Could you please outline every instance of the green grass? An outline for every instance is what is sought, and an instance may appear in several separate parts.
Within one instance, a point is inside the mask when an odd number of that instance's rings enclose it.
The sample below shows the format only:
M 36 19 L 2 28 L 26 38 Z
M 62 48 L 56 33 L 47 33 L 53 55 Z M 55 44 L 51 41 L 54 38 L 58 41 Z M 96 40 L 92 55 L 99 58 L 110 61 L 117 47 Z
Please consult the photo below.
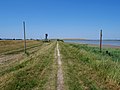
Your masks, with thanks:
M 118 55 L 119 54 L 120 56 L 120 51 L 115 49 L 109 49 L 111 48 L 104 49 L 102 54 L 99 52 L 99 48 L 97 47 L 90 47 L 86 45 L 74 44 L 72 44 L 60 43 L 61 52 L 62 56 L 63 65 L 64 69 L 64 73 L 65 83 L 67 87 L 68 85 L 68 90 L 86 90 L 84 89 L 93 90 L 115 90 L 120 89 L 120 62 L 118 62 L 120 59 Z M 105 55 L 105 51 L 108 50 L 112 53 L 113 56 L 110 56 L 106 54 Z M 117 61 L 116 60 L 117 58 Z
M 70 45 L 79 49 L 81 49 L 91 52 L 89 53 L 93 53 L 97 55 L 98 55 L 98 58 L 99 56 L 101 60 L 101 57 L 105 57 L 103 58 L 108 57 L 112 58 L 113 61 L 120 61 L 120 49 L 118 48 L 119 49 L 111 48 L 104 48 L 102 49 L 102 53 L 101 53 L 99 48 L 97 47 L 91 47 L 86 44 L 80 44 L 82 45 L 76 44 L 70 44 Z M 106 54 L 106 50 L 107 51 L 111 54 L 110 55 Z

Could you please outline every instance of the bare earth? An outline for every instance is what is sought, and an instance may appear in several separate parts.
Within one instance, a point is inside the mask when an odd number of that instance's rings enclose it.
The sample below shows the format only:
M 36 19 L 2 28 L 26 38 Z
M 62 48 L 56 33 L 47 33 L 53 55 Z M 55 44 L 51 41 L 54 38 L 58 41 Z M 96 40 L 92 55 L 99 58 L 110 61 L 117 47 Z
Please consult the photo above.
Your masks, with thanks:
M 63 77 L 62 64 L 61 60 L 60 53 L 58 45 L 58 42 L 57 44 L 57 54 L 58 60 L 57 58 L 58 62 L 58 66 L 57 79 L 57 90 L 64 90 L 64 84 Z

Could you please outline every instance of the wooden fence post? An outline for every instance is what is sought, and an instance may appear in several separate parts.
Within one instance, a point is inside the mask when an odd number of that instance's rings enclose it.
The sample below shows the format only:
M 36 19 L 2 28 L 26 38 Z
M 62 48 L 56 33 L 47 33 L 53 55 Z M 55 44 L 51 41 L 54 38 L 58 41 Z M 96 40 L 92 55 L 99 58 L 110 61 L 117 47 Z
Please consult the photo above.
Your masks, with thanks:
M 100 32 L 100 52 L 102 52 L 102 29 Z
M 26 54 L 26 37 L 25 26 L 25 21 L 23 21 L 23 25 L 24 33 L 24 51 Z

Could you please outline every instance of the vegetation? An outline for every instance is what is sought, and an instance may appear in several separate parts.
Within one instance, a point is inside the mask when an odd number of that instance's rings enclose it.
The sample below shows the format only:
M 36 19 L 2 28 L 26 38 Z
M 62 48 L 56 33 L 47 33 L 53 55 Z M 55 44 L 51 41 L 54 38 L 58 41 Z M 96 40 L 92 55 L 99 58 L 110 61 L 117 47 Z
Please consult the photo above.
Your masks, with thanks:
M 44 43 L 41 41 L 27 41 L 27 51 L 30 55 L 25 55 L 23 51 L 25 49 L 23 48 L 24 44 L 23 41 L 0 41 L 0 71 L 0 90 L 56 90 L 58 85 L 57 82 L 57 76 L 58 68 L 56 44 L 56 41 L 53 41 Z M 62 65 L 62 70 L 64 78 L 64 89 L 67 90 L 119 90 L 120 88 L 120 49 L 110 48 L 103 48 L 103 49 L 102 53 L 99 52 L 99 48 L 97 47 L 92 47 L 86 44 L 73 44 L 65 43 L 61 41 L 58 40 L 61 57 Z
M 63 65 L 64 69 L 64 76 L 65 84 L 68 88 L 68 90 L 104 90 L 119 90 L 120 88 L 120 62 L 118 62 L 120 59 L 119 54 L 120 56 L 120 48 L 119 50 L 113 49 L 104 49 L 103 48 L 103 53 L 100 53 L 98 47 L 90 47 L 86 45 L 76 44 L 72 44 L 60 43 L 61 52 L 62 56 Z M 111 55 L 107 55 L 104 51 L 105 51 L 108 50 L 113 54 Z
M 25 57 L 21 60 L 11 64 L 7 64 L 8 67 L 7 68 L 3 68 L 5 67 L 3 64 L 0 73 L 0 90 L 28 90 L 37 89 L 41 90 L 43 89 L 45 90 L 51 88 L 51 90 L 55 90 L 56 86 L 56 69 L 52 69 L 54 68 L 52 67 L 57 68 L 55 63 L 54 54 L 56 44 L 55 42 L 53 43 L 44 43 L 41 45 L 37 47 L 37 51 L 36 51 L 30 55 Z
M 22 40 L 1 40 L 0 43 L 0 54 L 11 54 L 17 52 L 24 51 L 24 41 Z M 41 42 L 42 41 L 28 40 L 26 41 L 27 47 L 28 49 L 36 46 L 40 44 Z

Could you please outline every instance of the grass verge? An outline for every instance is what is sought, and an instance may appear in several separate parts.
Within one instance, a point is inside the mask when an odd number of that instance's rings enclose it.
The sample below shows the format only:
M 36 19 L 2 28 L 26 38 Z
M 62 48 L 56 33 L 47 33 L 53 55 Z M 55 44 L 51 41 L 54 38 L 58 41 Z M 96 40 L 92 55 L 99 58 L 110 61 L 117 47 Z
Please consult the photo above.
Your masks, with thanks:
M 68 90 L 119 90 L 120 88 L 120 63 L 115 61 L 117 59 L 119 60 L 120 58 L 118 57 L 113 58 L 115 57 L 113 56 L 117 54 L 115 54 L 114 53 L 112 57 L 108 55 L 104 55 L 103 53 L 99 53 L 98 50 L 100 48 L 88 47 L 87 45 L 73 44 L 60 43 L 60 49 L 62 56 L 63 67 L 64 71 L 64 75 L 65 83 L 68 88 Z M 114 49 L 112 51 L 119 52 Z

